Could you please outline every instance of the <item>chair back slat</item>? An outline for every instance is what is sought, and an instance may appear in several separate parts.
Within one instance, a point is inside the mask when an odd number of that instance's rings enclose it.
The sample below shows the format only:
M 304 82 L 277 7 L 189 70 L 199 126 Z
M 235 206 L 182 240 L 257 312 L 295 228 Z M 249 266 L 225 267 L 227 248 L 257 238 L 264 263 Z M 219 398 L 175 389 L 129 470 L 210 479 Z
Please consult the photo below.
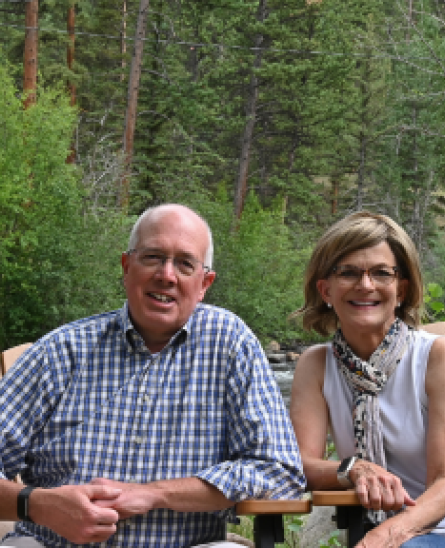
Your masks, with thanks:
M 0 371 L 2 377 L 7 371 L 14 363 L 33 343 L 24 343 L 24 344 L 8 349 L 1 353 L 1 358 L 0 363 L 1 368 Z

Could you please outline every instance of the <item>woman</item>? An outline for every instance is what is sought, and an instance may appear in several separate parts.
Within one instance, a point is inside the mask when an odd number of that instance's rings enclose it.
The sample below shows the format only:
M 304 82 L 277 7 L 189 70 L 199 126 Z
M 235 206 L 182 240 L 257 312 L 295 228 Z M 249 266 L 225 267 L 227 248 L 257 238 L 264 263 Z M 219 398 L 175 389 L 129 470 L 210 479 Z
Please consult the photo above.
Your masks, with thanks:
M 445 510 L 445 339 L 417 330 L 422 294 L 422 282 L 417 252 L 409 236 L 391 218 L 360 211 L 347 217 L 329 229 L 317 244 L 306 272 L 305 304 L 302 310 L 304 327 L 325 335 L 335 331 L 332 343 L 317 345 L 304 352 L 296 368 L 292 391 L 291 415 L 301 452 L 309 490 L 354 488 L 363 506 L 368 508 L 369 531 L 356 548 L 445 546 Z M 340 461 L 323 460 L 328 429 L 331 433 Z

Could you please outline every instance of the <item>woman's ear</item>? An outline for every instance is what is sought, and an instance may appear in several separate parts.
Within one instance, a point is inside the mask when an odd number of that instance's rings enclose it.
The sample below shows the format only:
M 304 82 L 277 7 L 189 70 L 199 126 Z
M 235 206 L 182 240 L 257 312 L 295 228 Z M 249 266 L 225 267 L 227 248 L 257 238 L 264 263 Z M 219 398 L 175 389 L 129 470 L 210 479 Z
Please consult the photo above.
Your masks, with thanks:
M 319 293 L 325 303 L 330 304 L 330 281 L 326 279 L 321 279 L 316 282 L 316 286 Z
M 397 295 L 398 302 L 403 303 L 406 297 L 409 285 L 409 280 L 403 279 L 402 280 L 398 280 Z

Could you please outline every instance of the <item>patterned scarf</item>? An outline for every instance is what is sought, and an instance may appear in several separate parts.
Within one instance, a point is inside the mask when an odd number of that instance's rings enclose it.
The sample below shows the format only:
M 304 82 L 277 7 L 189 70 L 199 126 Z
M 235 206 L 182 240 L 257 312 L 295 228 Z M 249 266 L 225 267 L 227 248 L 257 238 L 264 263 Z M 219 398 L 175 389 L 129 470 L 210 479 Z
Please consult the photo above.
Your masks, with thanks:
M 377 464 L 386 469 L 386 465 L 379 409 L 378 394 L 385 386 L 389 378 L 401 360 L 408 346 L 410 335 L 410 331 L 407 325 L 397 317 L 383 340 L 367 362 L 355 355 L 344 338 L 340 329 L 335 333 L 333 341 L 333 349 L 337 364 L 352 391 L 354 404 L 353 419 L 356 455 L 360 458 Z M 368 511 L 368 517 L 374 523 L 379 523 L 387 518 L 384 511 Z

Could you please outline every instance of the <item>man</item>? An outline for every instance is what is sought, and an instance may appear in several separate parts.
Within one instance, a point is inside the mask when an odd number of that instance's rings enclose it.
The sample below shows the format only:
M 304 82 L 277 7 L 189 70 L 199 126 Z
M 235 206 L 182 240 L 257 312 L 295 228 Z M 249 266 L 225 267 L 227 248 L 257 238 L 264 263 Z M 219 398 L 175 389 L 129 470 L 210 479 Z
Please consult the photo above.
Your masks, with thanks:
M 213 282 L 211 230 L 202 218 L 182 205 L 168 204 L 147 210 L 137 221 L 130 237 L 129 250 L 121 256 L 127 301 L 121 310 L 80 320 L 62 327 L 42 338 L 19 360 L 0 385 L 0 478 L 0 519 L 19 520 L 13 534 L 3 541 L 5 546 L 68 546 L 97 543 L 105 546 L 188 547 L 225 538 L 225 520 L 233 516 L 233 504 L 247 498 L 296 498 L 304 491 L 305 483 L 297 444 L 278 389 L 258 341 L 244 323 L 228 311 L 200 303 Z M 27 488 L 7 480 L 19 473 Z

